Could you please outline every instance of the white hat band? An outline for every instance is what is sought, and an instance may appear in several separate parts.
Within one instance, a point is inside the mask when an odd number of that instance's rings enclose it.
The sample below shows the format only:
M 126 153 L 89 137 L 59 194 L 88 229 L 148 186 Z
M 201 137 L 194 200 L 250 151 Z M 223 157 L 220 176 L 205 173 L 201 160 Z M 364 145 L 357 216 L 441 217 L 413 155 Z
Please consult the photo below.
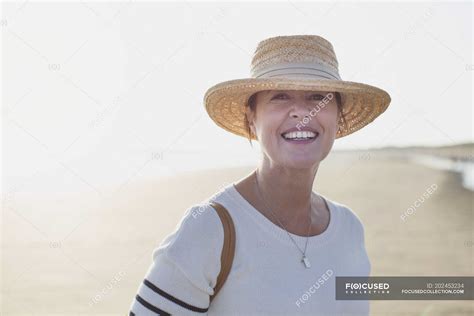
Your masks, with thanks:
M 309 78 L 337 80 L 341 80 L 340 76 L 333 68 L 323 64 L 313 63 L 289 63 L 285 64 L 278 64 L 269 66 L 262 69 L 258 71 L 254 71 L 252 75 L 253 78 L 269 78 L 273 77 L 298 78 Z

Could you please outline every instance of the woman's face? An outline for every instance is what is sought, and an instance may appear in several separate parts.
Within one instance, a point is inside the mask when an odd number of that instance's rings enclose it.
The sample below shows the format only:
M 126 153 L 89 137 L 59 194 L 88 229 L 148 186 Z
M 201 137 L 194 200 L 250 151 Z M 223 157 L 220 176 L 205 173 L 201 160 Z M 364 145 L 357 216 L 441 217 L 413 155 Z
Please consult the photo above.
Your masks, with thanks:
M 334 93 L 326 91 L 267 90 L 258 92 L 256 98 L 256 107 L 254 112 L 247 106 L 247 116 L 252 130 L 256 136 L 265 155 L 272 161 L 281 165 L 293 168 L 310 168 L 315 166 L 327 156 L 333 145 L 338 128 L 338 110 L 336 98 Z

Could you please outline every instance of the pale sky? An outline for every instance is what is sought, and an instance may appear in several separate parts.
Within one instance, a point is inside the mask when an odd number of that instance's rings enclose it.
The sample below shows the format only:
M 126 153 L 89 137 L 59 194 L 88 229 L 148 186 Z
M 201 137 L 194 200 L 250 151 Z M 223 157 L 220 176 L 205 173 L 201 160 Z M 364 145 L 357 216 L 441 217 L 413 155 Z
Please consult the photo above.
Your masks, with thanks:
M 16 2 L 2 4 L 2 92 L 3 172 L 13 185 L 36 174 L 55 174 L 73 187 L 77 181 L 91 188 L 99 188 L 106 183 L 123 183 L 131 179 L 174 173 L 195 168 L 255 164 L 259 154 L 258 144 L 252 150 L 247 140 L 220 129 L 208 117 L 202 102 L 205 90 L 222 81 L 249 77 L 251 57 L 259 41 L 276 35 L 313 34 L 323 36 L 334 45 L 342 79 L 374 85 L 387 90 L 393 99 L 390 107 L 369 126 L 349 136 L 336 140 L 334 149 L 354 149 L 393 146 L 422 145 L 449 145 L 473 140 L 472 116 L 472 3 L 434 2 L 407 3 L 373 2 L 301 2 L 291 1 L 255 3 L 155 3 L 134 1 L 125 3 L 91 2 L 60 4 L 56 3 Z

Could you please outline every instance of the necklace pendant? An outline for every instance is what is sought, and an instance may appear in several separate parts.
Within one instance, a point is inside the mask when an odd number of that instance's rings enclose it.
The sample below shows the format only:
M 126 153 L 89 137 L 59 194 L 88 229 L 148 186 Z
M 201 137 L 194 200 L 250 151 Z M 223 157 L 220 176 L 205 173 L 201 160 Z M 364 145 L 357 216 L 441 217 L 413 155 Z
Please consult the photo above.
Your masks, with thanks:
M 306 268 L 310 268 L 311 267 L 310 263 L 308 259 L 304 254 L 301 261 L 304 263 L 304 264 Z

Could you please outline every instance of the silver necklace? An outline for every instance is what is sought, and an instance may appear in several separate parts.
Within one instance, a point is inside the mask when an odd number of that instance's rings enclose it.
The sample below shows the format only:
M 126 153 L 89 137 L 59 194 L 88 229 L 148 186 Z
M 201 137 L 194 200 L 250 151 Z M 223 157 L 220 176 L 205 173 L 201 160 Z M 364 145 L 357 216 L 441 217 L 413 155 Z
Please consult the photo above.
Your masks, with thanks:
M 260 188 L 258 182 L 257 171 L 254 172 L 254 173 L 257 189 L 259 193 L 261 199 L 265 205 L 265 206 L 272 214 L 272 215 L 279 223 L 284 229 L 288 235 L 291 240 L 295 245 L 302 255 L 301 262 L 305 265 L 306 269 L 311 267 L 309 260 L 306 256 L 306 252 L 309 238 L 309 233 L 311 225 L 311 221 L 309 221 L 307 236 L 304 251 L 300 248 L 296 242 L 286 228 L 279 219 L 268 206 L 266 202 L 261 193 Z M 311 204 L 310 206 L 310 213 L 311 211 Z

